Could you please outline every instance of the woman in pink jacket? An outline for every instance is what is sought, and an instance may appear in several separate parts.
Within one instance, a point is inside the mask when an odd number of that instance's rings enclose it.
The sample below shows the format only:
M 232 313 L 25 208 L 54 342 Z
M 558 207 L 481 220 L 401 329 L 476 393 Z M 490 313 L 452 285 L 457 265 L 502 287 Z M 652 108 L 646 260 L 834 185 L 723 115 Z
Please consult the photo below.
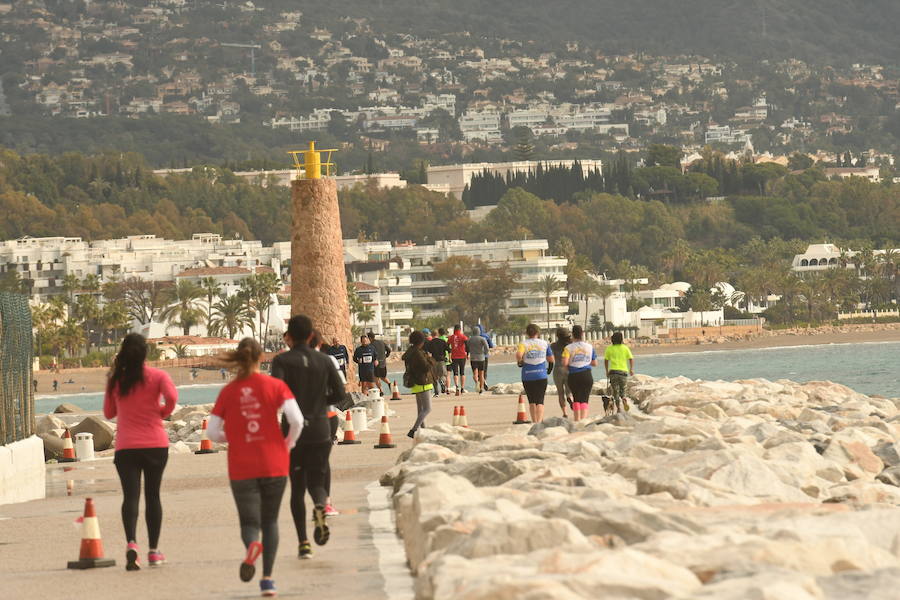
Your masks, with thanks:
M 107 419 L 117 418 L 114 462 L 123 488 L 122 518 L 127 542 L 126 570 L 140 570 L 136 539 L 141 477 L 143 473 L 145 494 L 145 515 L 149 541 L 148 563 L 151 567 L 163 564 L 166 560 L 158 548 L 162 517 L 160 490 L 162 476 L 167 462 L 169 441 L 161 420 L 171 415 L 177 400 L 177 392 L 169 375 L 161 370 L 145 366 L 147 347 L 145 339 L 140 334 L 129 334 L 124 339 L 109 376 L 104 402 L 104 413 Z

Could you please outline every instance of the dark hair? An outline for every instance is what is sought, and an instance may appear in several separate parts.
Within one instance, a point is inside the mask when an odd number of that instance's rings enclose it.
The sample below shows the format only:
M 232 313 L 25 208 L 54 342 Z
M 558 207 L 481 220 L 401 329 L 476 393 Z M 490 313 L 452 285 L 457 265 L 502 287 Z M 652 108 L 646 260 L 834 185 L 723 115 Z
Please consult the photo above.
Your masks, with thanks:
M 132 333 L 125 336 L 111 368 L 108 379 L 107 391 L 111 391 L 117 387 L 119 396 L 124 398 L 138 384 L 142 382 L 144 378 L 143 369 L 148 350 L 147 342 L 141 334 Z
M 375 333 L 374 332 L 370 330 L 366 335 L 371 341 L 374 341 L 376 337 Z
M 530 337 L 534 337 L 540 333 L 540 327 L 533 323 L 527 325 L 525 332 Z
M 455 324 L 453 328 L 454 332 L 459 331 L 461 330 L 461 326 L 459 324 Z
M 569 342 L 572 336 L 568 329 L 563 327 L 558 327 L 555 333 L 557 341 L 562 342 Z
M 360 337 L 360 341 L 362 342 L 369 341 L 369 339 L 367 335 L 361 335 Z
M 228 368 L 236 371 L 238 379 L 247 378 L 252 372 L 254 367 L 259 361 L 262 354 L 262 349 L 259 343 L 253 338 L 249 337 L 245 337 L 239 343 L 236 349 L 225 353 L 219 356 L 219 360 Z
M 446 329 L 442 327 L 441 327 L 439 328 L 438 329 L 438 334 L 442 336 L 446 334 Z
M 622 332 L 618 331 L 616 331 L 616 332 L 612 334 L 611 340 L 612 344 L 617 345 L 622 344 L 623 342 L 623 336 Z
M 583 329 L 581 325 L 575 325 L 572 329 L 572 337 L 579 340 L 583 339 L 583 335 L 584 333 Z
M 305 315 L 295 315 L 289 319 L 287 329 L 287 333 L 292 339 L 295 344 L 304 344 L 309 338 L 313 329 L 313 325 L 311 319 Z
M 424 334 L 420 331 L 416 330 L 410 333 L 409 337 L 409 341 L 410 345 L 417 346 L 423 343 L 425 338 Z
M 309 347 L 316 349 L 323 343 L 323 339 L 320 333 L 317 329 L 313 329 L 309 341 Z

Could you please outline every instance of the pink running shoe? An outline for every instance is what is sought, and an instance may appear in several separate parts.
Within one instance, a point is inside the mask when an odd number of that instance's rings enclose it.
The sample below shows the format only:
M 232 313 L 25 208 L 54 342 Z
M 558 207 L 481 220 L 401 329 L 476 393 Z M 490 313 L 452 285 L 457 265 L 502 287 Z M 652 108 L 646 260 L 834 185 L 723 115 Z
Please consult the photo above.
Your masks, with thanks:
M 149 551 L 148 554 L 148 565 L 151 567 L 156 567 L 161 565 L 166 562 L 165 556 L 161 552 L 157 551 Z
M 335 509 L 331 504 L 326 504 L 325 509 L 325 515 L 331 517 L 340 515 L 340 512 Z
M 126 557 L 126 571 L 135 571 L 140 570 L 139 555 L 139 549 L 136 543 L 132 542 L 127 544 Z

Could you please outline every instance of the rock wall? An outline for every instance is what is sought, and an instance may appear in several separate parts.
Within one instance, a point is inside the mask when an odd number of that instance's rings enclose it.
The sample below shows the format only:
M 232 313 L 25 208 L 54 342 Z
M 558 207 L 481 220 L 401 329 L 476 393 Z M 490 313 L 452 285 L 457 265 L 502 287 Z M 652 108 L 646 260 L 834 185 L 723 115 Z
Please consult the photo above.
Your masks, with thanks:
M 307 314 L 329 343 L 333 335 L 348 348 L 353 348 L 356 342 L 351 339 L 350 317 L 347 295 L 342 234 L 336 184 L 332 178 L 296 180 L 292 181 L 292 200 L 293 212 L 291 280 L 292 303 L 292 314 Z M 348 364 L 347 380 L 355 383 L 353 361 Z
M 900 579 L 900 399 L 869 398 L 837 384 L 776 381 L 703 382 L 637 376 L 631 385 L 631 396 L 639 401 L 640 410 L 577 425 L 557 417 L 533 426 L 522 425 L 493 436 L 444 424 L 420 431 L 416 443 L 381 480 L 393 488 L 397 525 L 417 580 L 416 598 L 446 600 L 577 598 L 838 600 L 895 598 Z
M 22 440 L 0 447 L 0 505 L 27 501 L 44 498 L 46 491 L 46 475 L 44 463 L 44 449 L 42 440 L 35 435 Z

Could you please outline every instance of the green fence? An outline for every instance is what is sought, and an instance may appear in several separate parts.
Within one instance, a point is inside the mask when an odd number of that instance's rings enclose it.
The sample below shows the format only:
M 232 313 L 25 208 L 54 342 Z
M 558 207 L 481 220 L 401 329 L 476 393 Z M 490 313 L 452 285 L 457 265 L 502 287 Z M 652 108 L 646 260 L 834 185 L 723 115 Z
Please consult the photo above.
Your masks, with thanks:
M 31 312 L 27 296 L 0 291 L 0 445 L 8 444 L 32 435 L 34 427 L 34 400 L 32 388 L 32 357 L 33 353 Z

